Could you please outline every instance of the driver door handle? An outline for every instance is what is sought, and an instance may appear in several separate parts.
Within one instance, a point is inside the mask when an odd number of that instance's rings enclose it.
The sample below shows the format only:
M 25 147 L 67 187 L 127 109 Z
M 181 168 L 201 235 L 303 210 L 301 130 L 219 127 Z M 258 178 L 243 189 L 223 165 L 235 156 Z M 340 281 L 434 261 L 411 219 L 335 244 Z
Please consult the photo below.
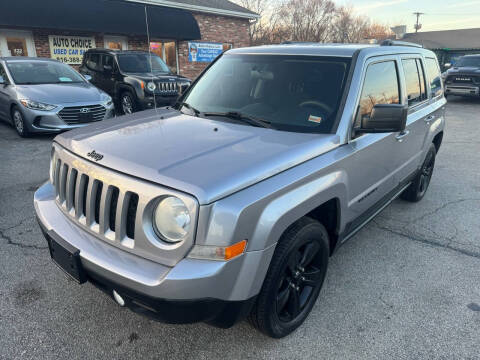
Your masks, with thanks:
M 398 142 L 402 142 L 403 141 L 405 137 L 409 135 L 409 130 L 404 130 L 406 131 L 403 131 L 396 136 L 395 137 Z

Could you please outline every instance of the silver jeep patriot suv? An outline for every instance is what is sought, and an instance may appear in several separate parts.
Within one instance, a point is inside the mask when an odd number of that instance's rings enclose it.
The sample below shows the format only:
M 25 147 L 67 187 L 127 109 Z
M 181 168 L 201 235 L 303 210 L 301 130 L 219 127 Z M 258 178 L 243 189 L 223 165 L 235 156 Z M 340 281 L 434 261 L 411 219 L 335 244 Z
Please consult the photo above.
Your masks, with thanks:
M 419 201 L 426 193 L 443 136 L 445 105 L 439 65 L 433 52 L 405 43 L 388 42 L 380 46 L 350 45 L 289 44 L 230 50 L 215 60 L 180 98 L 175 106 L 152 110 L 98 123 L 57 136 L 52 146 L 50 180 L 35 193 L 35 209 L 54 262 L 79 283 L 89 281 L 114 298 L 118 304 L 168 323 L 206 322 L 221 327 L 228 327 L 248 316 L 254 326 L 271 337 L 283 337 L 301 325 L 315 304 L 324 280 L 329 259 L 336 249 L 398 196 L 409 201 Z

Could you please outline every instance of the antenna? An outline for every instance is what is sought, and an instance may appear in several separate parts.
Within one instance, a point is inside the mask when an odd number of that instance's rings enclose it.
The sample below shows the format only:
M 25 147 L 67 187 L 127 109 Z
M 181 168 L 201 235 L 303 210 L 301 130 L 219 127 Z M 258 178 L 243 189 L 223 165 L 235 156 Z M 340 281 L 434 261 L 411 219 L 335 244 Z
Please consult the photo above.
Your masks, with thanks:
M 151 81 L 155 84 L 155 80 L 153 72 L 152 55 L 150 41 L 149 25 L 148 18 L 148 14 L 147 5 L 144 6 L 145 13 L 145 17 L 147 36 L 148 47 L 149 57 L 150 67 L 151 77 Z M 154 91 L 153 90 L 154 106 L 155 112 L 157 112 L 156 96 L 155 93 L 156 87 Z
M 417 12 L 412 13 L 415 15 L 416 15 L 416 24 L 414 25 L 415 31 L 417 34 L 419 29 L 420 30 L 422 28 L 422 24 L 419 23 L 419 20 L 421 15 L 425 15 L 425 13 Z

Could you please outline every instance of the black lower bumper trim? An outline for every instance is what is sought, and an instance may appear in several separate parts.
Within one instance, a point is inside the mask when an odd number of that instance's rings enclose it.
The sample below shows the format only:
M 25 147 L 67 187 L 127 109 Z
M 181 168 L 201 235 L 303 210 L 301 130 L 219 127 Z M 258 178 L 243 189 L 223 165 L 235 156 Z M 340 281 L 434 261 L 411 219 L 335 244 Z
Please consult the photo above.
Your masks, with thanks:
M 200 322 L 205 322 L 218 327 L 227 328 L 244 319 L 249 313 L 255 301 L 256 296 L 244 301 L 226 301 L 215 299 L 179 300 L 159 299 L 142 294 L 106 279 L 97 274 L 87 272 L 88 279 L 91 283 L 111 297 L 114 289 L 125 301 L 125 306 L 135 312 L 159 321 L 172 324 L 186 324 Z
M 88 281 L 113 298 L 113 289 L 125 300 L 125 306 L 135 312 L 156 320 L 173 324 L 185 324 L 199 322 L 205 322 L 212 325 L 223 328 L 229 328 L 246 317 L 249 313 L 257 297 L 242 301 L 227 301 L 215 299 L 174 300 L 151 297 L 109 280 L 96 273 L 84 269 Z M 47 242 L 49 234 L 37 217 L 38 222 Z M 60 238 L 56 233 L 56 237 Z

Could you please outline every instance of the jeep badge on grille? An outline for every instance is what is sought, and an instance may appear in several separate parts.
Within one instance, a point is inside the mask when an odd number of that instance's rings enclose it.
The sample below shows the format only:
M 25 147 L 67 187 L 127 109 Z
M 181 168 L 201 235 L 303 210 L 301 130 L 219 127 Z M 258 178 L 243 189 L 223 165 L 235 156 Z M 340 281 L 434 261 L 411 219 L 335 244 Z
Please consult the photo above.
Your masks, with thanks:
M 104 156 L 98 153 L 94 150 L 91 152 L 87 153 L 87 156 L 95 160 L 96 161 L 100 161 Z

